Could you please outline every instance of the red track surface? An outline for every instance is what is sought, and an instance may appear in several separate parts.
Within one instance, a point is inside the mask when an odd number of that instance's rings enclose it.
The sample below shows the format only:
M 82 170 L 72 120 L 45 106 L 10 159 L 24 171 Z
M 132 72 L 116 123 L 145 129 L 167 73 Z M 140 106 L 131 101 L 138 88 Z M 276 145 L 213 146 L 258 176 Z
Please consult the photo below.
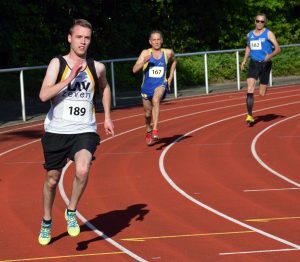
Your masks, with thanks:
M 42 214 L 42 185 L 44 177 L 42 148 L 39 140 L 43 132 L 42 122 L 0 129 L 0 194 L 1 206 L 0 229 L 0 261 L 165 261 L 300 261 L 300 184 L 299 173 L 300 151 L 300 89 L 298 85 L 271 89 L 266 97 L 255 96 L 255 108 L 256 124 L 250 128 L 245 125 L 245 92 L 230 93 L 166 101 L 161 105 L 160 128 L 161 140 L 152 146 L 147 147 L 144 140 L 143 111 L 141 107 L 115 110 L 113 114 L 117 135 L 112 139 L 105 137 L 101 123 L 98 128 L 103 141 L 96 153 L 96 159 L 93 163 L 88 186 L 78 208 L 83 220 L 87 220 L 89 225 L 82 225 L 82 232 L 78 238 L 68 237 L 63 215 L 66 204 L 60 195 L 69 194 L 74 171 L 72 163 L 66 168 L 54 207 L 53 241 L 46 247 L 40 247 L 37 240 Z M 97 234 L 105 233 L 109 239 L 104 239 Z M 100 124 L 103 120 L 103 114 L 97 117 Z

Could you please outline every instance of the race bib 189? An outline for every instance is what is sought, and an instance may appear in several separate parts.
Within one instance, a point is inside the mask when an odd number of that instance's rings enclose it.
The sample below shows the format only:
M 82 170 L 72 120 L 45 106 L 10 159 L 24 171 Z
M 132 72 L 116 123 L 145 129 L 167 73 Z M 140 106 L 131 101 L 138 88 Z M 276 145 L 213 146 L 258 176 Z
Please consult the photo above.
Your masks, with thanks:
M 70 121 L 81 122 L 86 123 L 90 121 L 91 121 L 92 111 L 92 104 L 88 101 L 75 101 L 65 100 L 64 103 L 63 115 L 63 119 Z
M 149 77 L 158 78 L 159 78 L 163 77 L 164 73 L 164 67 L 158 66 L 153 66 L 155 67 L 151 67 L 149 70 Z
M 250 49 L 253 50 L 262 50 L 262 48 L 261 41 L 259 40 L 254 40 L 250 41 Z

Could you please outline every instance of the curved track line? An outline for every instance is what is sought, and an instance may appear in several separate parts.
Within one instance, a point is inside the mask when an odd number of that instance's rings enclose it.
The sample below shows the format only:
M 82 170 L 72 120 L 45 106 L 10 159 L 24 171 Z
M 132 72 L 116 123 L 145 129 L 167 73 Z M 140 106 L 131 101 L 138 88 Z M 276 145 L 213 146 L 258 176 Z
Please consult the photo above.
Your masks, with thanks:
M 175 140 L 163 150 L 159 160 L 159 165 L 162 175 L 165 179 L 175 190 L 188 199 L 194 203 L 215 214 L 223 218 L 241 226 L 256 232 L 262 235 L 297 249 L 300 249 L 300 246 L 298 245 L 276 236 L 259 229 L 251 226 L 227 215 L 197 200 L 188 194 L 183 190 L 175 184 L 175 183 L 168 175 L 164 167 L 164 159 L 169 149 L 179 141 L 185 137 L 191 134 L 200 130 L 219 123 L 239 117 L 245 114 L 241 114 L 230 117 L 217 121 L 211 123 L 198 128 L 191 131 L 183 135 Z M 256 110 L 261 112 L 262 110 Z M 295 103 L 300 103 L 299 101 Z M 279 105 L 282 106 L 284 105 Z M 274 107 L 269 107 L 272 108 Z
M 90 223 L 77 211 L 78 216 L 81 221 L 89 226 L 91 230 L 92 230 L 98 235 L 102 237 L 107 241 L 120 250 L 124 251 L 124 252 L 138 261 L 142 261 L 142 262 L 146 261 L 121 245 L 105 235 L 103 232 L 99 231 L 95 226 Z M 272 238 L 275 237 L 279 241 L 296 248 L 300 248 L 300 246 L 294 244 L 282 239 L 278 238 L 258 229 L 252 227 L 237 220 L 232 220 L 236 223 L 241 225 L 247 228 Z M 62 176 L 60 180 L 59 187 L 60 192 L 62 197 L 67 205 L 69 201 L 65 193 L 63 186 L 63 177 L 65 172 L 69 166 L 73 162 L 70 161 L 63 170 Z M 228 106 L 222 107 L 216 109 L 206 110 L 194 113 L 183 115 L 179 117 L 171 118 L 160 122 L 165 122 L 184 117 L 201 113 L 206 112 L 212 111 L 224 108 L 228 108 Z M 192 201 L 202 205 L 213 212 L 222 216 L 226 218 L 227 216 L 205 205 L 191 197 L 183 191 L 181 192 L 187 195 L 185 196 Z M 6 151 L 0 154 L 0 156 L 4 156 L 3 155 L 20 148 L 36 142 L 41 139 L 38 139 L 19 146 Z M 114 136 L 119 136 L 139 129 L 144 128 L 144 125 L 121 133 Z M 256 111 L 261 111 L 273 108 L 299 103 L 299 102 L 290 103 L 271 107 L 258 110 Z M 175 143 L 184 137 L 184 135 L 173 142 L 173 143 L 169 145 L 166 149 L 168 149 Z M 244 113 L 225 119 L 227 120 L 235 118 L 244 115 Z M 111 136 L 110 138 L 104 139 L 102 143 L 113 138 Z M 226 120 L 224 119 L 221 121 L 214 122 L 217 123 L 221 122 Z M 210 124 L 203 127 L 203 128 L 212 125 Z M 180 193 L 180 190 L 182 190 L 175 185 L 178 189 Z M 231 220 L 233 218 L 227 217 Z M 231 107 L 237 105 L 232 105 Z M 161 163 L 161 157 L 160 160 Z M 237 104 L 238 105 L 242 104 Z
M 184 101 L 197 100 L 209 98 L 214 97 L 224 96 L 224 94 L 215 94 L 217 95 L 206 96 L 202 95 L 189 97 L 189 98 L 183 97 L 185 98 L 181 98 L 166 100 L 164 101 Z M 22 127 L 19 127 L 4 131 L 0 131 L 0 134 L 3 134 L 18 130 L 26 129 L 29 128 L 44 125 L 44 123 L 42 122 L 42 123 L 30 125 Z M 200 105 L 198 104 L 192 104 L 194 105 L 184 106 L 179 106 L 172 109 L 162 109 L 161 112 L 167 111 L 196 106 Z M 230 100 L 236 100 L 241 98 L 233 98 L 231 99 L 226 99 L 209 102 L 205 102 L 200 104 L 201 105 L 209 104 L 227 101 Z M 140 113 L 142 114 L 137 114 L 113 120 L 114 122 L 139 116 L 144 115 L 144 113 Z M 270 95 L 294 92 L 299 91 L 297 90 L 290 90 L 286 91 L 282 91 L 271 93 L 270 94 Z M 281 97 L 280 98 L 266 99 L 258 102 L 263 102 L 265 101 L 284 98 L 289 97 L 296 96 L 298 95 L 293 95 L 289 96 Z M 242 93 L 236 92 L 228 92 L 230 93 L 226 93 L 226 95 L 239 95 Z M 286 86 L 288 87 L 280 87 L 277 89 L 282 89 L 290 87 L 291 86 Z M 102 124 L 104 123 L 102 122 L 98 123 L 97 124 L 97 125 Z M 42 121 L 44 120 L 36 120 L 38 121 Z M 16 126 L 18 125 L 13 125 Z
M 184 115 L 172 118 L 167 119 L 162 121 L 159 122 L 161 123 L 171 121 L 176 119 L 185 117 L 197 114 L 213 111 L 223 109 L 230 107 L 243 105 L 244 103 L 241 104 L 237 104 L 223 107 L 220 107 L 212 109 L 200 111 L 189 114 Z M 8 153 L 18 149 L 22 147 L 24 147 L 28 145 L 36 142 L 40 140 L 41 139 L 37 139 L 28 143 L 12 148 L 9 150 L 0 153 L 0 157 Z M 123 132 L 115 135 L 114 137 L 110 137 L 100 142 L 102 142 L 107 141 L 124 134 L 140 129 L 146 127 L 143 125 L 138 127 L 137 127 Z M 145 115 L 143 114 L 136 114 L 136 115 L 120 118 L 116 120 L 113 121 L 123 120 L 131 118 L 138 116 Z M 97 125 L 104 123 L 102 121 L 101 123 L 97 123 Z
M 126 248 L 107 236 L 102 232 L 99 230 L 83 216 L 81 214 L 78 210 L 76 214 L 80 220 L 87 226 L 96 234 L 101 237 L 115 247 L 128 255 L 138 261 L 145 262 L 147 261 Z M 67 205 L 69 204 L 69 200 L 65 193 L 63 183 L 64 175 L 67 169 L 73 162 L 74 161 L 69 161 L 65 167 L 63 169 L 59 184 L 59 190 L 62 198 L 66 204 Z
M 160 123 L 162 123 L 186 117 L 191 116 L 198 114 L 215 111 L 232 107 L 244 105 L 246 103 L 239 103 L 241 104 L 236 104 L 228 106 L 214 108 L 200 111 L 175 117 L 160 121 Z M 40 140 L 41 139 L 38 139 L 11 149 L 0 153 L 0 157 L 12 151 L 16 150 L 20 148 L 36 142 Z M 296 104 L 299 103 L 298 100 L 297 102 L 293 102 L 285 104 L 278 105 L 261 109 L 253 111 L 254 112 L 258 112 L 283 106 Z M 114 137 L 116 137 L 139 129 L 144 128 L 144 125 L 129 130 L 115 135 Z M 128 119 L 133 117 L 133 116 L 129 116 L 130 117 L 126 117 L 118 119 L 119 120 Z M 258 102 L 264 102 L 270 100 L 274 100 L 272 99 L 266 99 Z M 111 137 L 102 141 L 102 142 L 113 139 L 113 137 Z M 297 95 L 291 95 L 293 96 L 280 97 L 282 98 L 286 98 L 295 96 L 299 96 Z M 242 117 L 245 113 L 241 114 L 237 115 Z M 137 114 L 139 115 L 133 115 L 135 116 L 139 116 L 144 114 Z M 103 122 L 96 124 L 98 125 L 102 123 L 104 123 Z
M 21 145 L 10 149 L 1 153 L 0 152 L 0 157 L 6 154 L 21 148 L 34 143 L 41 140 L 42 139 L 39 139 L 32 141 Z
M 258 155 L 255 147 L 258 140 L 261 135 L 276 125 L 288 120 L 292 119 L 296 117 L 300 116 L 300 114 L 295 114 L 297 115 L 292 116 L 277 122 L 269 126 L 260 132 L 253 140 L 251 146 L 251 151 L 253 155 L 257 162 L 271 173 L 280 178 L 288 182 L 289 183 L 294 185 L 299 188 L 300 186 L 300 184 L 284 176 L 271 168 L 264 162 L 262 160 Z

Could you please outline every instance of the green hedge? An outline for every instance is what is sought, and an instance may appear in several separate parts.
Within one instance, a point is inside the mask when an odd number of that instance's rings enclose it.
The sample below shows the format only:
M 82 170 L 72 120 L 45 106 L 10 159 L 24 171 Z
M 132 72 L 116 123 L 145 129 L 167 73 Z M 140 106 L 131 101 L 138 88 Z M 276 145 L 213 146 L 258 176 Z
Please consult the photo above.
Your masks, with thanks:
M 181 57 L 177 57 L 177 79 L 179 88 L 183 88 L 191 86 L 201 86 L 205 84 L 204 65 L 204 55 L 195 55 L 197 56 Z M 236 81 L 236 57 L 235 53 L 227 53 L 223 54 L 207 54 L 208 64 L 208 73 L 209 83 L 221 83 L 225 81 Z M 273 70 L 272 68 L 273 77 L 291 76 L 300 75 L 300 47 L 283 48 L 281 53 L 277 56 L 273 58 Z M 129 62 L 124 62 L 114 63 L 116 93 L 138 91 L 142 82 L 142 73 L 134 74 L 132 72 L 134 61 Z M 20 86 L 19 73 L 0 73 L 0 99 L 18 99 L 20 96 Z M 24 71 L 25 95 L 32 98 L 38 98 L 39 92 L 45 72 L 45 69 L 39 70 Z M 246 80 L 247 67 L 249 63 L 249 59 L 247 65 L 244 71 L 240 72 L 240 77 L 241 81 Z M 108 81 L 111 83 L 111 69 L 110 64 L 106 64 Z M 240 64 L 244 55 L 242 51 L 240 54 Z

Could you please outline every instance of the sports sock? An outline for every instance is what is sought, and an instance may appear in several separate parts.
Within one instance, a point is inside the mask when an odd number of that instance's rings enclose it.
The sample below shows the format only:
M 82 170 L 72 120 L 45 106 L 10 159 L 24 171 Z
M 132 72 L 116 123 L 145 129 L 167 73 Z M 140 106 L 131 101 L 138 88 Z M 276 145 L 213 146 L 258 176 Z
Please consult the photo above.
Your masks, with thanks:
M 254 98 L 253 93 L 247 93 L 246 103 L 247 105 L 247 110 L 249 115 L 252 115 L 252 111 L 254 102 Z
M 43 223 L 46 224 L 51 224 L 52 223 L 52 219 L 48 220 L 45 220 L 43 217 Z
M 67 213 L 74 212 L 76 212 L 76 208 L 75 210 L 71 210 L 67 208 Z

